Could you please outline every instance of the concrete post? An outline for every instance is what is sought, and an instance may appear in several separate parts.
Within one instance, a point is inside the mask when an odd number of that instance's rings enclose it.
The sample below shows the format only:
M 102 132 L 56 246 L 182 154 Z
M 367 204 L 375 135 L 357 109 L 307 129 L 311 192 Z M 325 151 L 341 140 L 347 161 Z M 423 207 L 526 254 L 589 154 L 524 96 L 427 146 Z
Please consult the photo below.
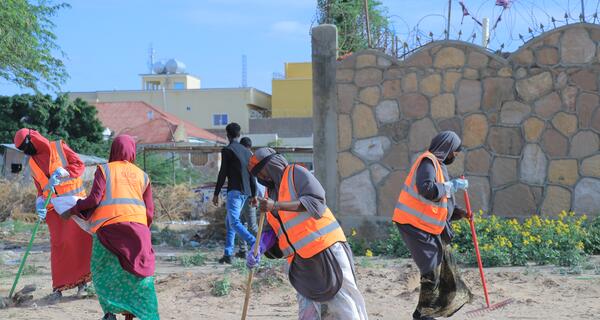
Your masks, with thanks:
M 312 44 L 313 97 L 313 117 L 314 131 L 313 140 L 315 175 L 326 191 L 326 200 L 329 207 L 336 213 L 338 204 L 337 141 L 337 101 L 336 78 L 336 65 L 338 41 L 337 36 L 337 29 L 335 25 L 325 24 L 313 28 L 311 40 Z

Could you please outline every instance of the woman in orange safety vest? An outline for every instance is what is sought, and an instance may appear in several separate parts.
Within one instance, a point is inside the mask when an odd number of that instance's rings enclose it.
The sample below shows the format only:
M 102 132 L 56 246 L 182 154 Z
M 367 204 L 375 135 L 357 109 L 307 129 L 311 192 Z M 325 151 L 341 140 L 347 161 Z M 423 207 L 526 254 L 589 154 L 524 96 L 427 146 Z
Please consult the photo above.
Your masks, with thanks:
M 455 193 L 468 187 L 468 181 L 463 179 L 449 179 L 446 166 L 451 164 L 462 149 L 461 141 L 457 134 L 451 131 L 443 131 L 432 139 L 429 149 L 417 157 L 402 187 L 393 215 L 393 220 L 421 273 L 421 284 L 419 301 L 412 318 L 416 320 L 429 320 L 435 317 L 447 317 L 452 315 L 471 299 L 471 293 L 456 272 L 456 267 L 449 250 L 449 244 L 453 235 L 450 221 L 466 217 L 465 211 L 457 207 L 455 201 Z
M 30 172 L 37 190 L 36 211 L 40 219 L 45 220 L 50 234 L 50 258 L 53 293 L 46 298 L 49 303 L 58 302 L 62 296 L 62 292 L 71 288 L 78 288 L 77 296 L 84 297 L 86 285 L 90 280 L 90 261 L 92 242 L 91 236 L 81 229 L 76 222 L 71 219 L 63 221 L 52 205 L 45 206 L 45 200 L 53 189 L 53 197 L 70 196 L 84 197 L 86 193 L 83 186 L 81 177 L 85 170 L 85 165 L 78 155 L 63 142 L 59 140 L 51 142 L 34 129 L 24 128 L 16 132 L 14 139 L 15 146 L 29 156 L 29 164 Z
M 127 135 L 119 135 L 112 143 L 109 163 L 98 166 L 90 194 L 87 198 L 78 200 L 75 206 L 65 216 L 76 215 L 88 221 L 90 230 L 93 234 L 93 248 L 91 260 L 91 272 L 96 292 L 106 320 L 116 320 L 116 314 L 121 313 L 125 314 L 127 319 L 133 319 L 133 315 L 142 320 L 159 320 L 158 304 L 154 286 L 155 256 L 151 241 L 151 226 L 154 208 L 150 180 L 147 174 L 135 165 L 136 153 L 136 145 L 134 139 Z
M 320 183 L 305 167 L 294 165 L 289 165 L 285 158 L 270 148 L 261 148 L 250 158 L 248 169 L 268 191 L 269 198 L 259 199 L 260 210 L 267 213 L 267 230 L 261 235 L 258 257 L 255 257 L 252 249 L 247 256 L 247 264 L 250 269 L 257 265 L 263 252 L 269 257 L 287 258 L 289 280 L 298 293 L 299 313 L 298 318 L 302 320 L 327 319 L 364 320 L 368 318 L 363 297 L 357 286 L 354 275 L 352 254 L 340 225 L 325 203 L 325 193 Z

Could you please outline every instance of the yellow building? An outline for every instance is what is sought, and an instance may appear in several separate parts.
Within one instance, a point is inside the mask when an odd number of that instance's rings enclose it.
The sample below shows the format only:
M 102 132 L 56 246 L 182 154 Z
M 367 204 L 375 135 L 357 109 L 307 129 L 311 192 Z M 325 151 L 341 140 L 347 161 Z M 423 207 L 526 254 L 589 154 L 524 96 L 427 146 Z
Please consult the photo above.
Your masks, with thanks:
M 80 98 L 90 103 L 107 102 L 142 101 L 168 112 L 188 121 L 201 128 L 217 131 L 224 129 L 229 122 L 239 122 L 243 132 L 249 132 L 249 119 L 268 117 L 271 111 L 271 95 L 254 88 L 233 88 L 201 89 L 200 84 L 200 79 L 189 74 L 181 73 L 174 74 L 141 74 L 142 90 L 120 90 L 110 91 L 76 92 L 69 93 L 71 99 Z
M 304 62 L 300 63 L 285 63 L 285 75 L 283 79 L 272 79 L 272 118 L 285 118 L 312 117 L 313 96 L 312 93 L 312 64 L 309 62 Z

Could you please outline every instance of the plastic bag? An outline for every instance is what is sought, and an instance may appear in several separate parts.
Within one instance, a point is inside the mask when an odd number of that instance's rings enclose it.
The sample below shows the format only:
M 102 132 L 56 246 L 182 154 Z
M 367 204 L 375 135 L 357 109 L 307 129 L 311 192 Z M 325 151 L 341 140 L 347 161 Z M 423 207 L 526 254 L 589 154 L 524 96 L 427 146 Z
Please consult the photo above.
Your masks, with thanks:
M 72 196 L 60 196 L 51 199 L 51 202 L 55 210 L 58 214 L 62 215 L 68 211 L 73 207 L 74 207 L 77 202 L 82 197 Z M 71 219 L 76 223 L 77 223 L 80 228 L 86 232 L 91 234 L 91 228 L 90 223 L 83 219 L 77 216 L 71 216 Z

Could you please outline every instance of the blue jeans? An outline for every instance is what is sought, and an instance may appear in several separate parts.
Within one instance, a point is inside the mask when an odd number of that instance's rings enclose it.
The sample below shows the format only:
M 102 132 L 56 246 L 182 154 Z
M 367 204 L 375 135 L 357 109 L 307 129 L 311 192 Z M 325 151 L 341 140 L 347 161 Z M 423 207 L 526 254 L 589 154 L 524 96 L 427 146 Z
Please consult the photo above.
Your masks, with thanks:
M 232 190 L 227 193 L 227 200 L 226 207 L 227 211 L 226 222 L 226 240 L 224 252 L 225 256 L 231 256 L 234 250 L 235 238 L 237 232 L 240 236 L 251 248 L 254 244 L 255 238 L 243 225 L 240 220 L 240 215 L 247 197 L 246 195 L 237 190 Z

